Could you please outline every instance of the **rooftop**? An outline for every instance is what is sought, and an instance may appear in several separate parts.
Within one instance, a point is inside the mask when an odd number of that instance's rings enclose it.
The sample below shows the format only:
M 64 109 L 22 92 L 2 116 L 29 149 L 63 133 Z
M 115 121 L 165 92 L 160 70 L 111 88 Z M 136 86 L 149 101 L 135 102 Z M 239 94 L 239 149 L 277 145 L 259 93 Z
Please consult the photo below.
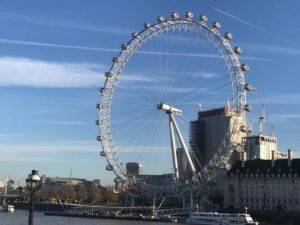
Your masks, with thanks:
M 233 108 L 223 107 L 221 108 L 217 108 L 209 110 L 204 111 L 200 111 L 198 112 L 198 116 L 199 118 L 215 116 L 220 115 L 230 116 L 231 114 L 235 112 L 235 109 Z
M 237 161 L 228 172 L 228 176 L 230 176 L 230 174 L 257 174 L 257 173 L 266 175 L 267 174 L 278 173 L 283 174 L 293 173 L 294 174 L 296 173 L 300 175 L 300 159 L 293 159 L 291 160 L 291 164 L 289 167 L 288 160 L 289 159 L 280 159 L 274 160 L 274 165 L 272 168 L 272 160 L 268 160 L 256 159 L 255 160 L 251 160 L 245 161 L 244 167 L 242 167 L 242 163 L 241 161 Z

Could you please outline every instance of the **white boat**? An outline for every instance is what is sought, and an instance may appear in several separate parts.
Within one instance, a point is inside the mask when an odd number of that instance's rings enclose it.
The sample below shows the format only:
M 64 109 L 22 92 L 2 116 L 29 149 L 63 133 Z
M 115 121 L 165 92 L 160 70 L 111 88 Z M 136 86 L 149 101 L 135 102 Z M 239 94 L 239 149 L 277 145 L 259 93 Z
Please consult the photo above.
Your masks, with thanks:
M 15 210 L 13 205 L 4 205 L 6 206 L 2 206 L 2 211 L 5 212 L 13 213 Z
M 248 214 L 244 213 L 243 214 L 233 213 L 227 213 L 207 212 L 193 212 L 190 217 L 186 220 L 186 223 L 190 224 L 205 225 L 258 225 L 258 222 L 253 221 L 252 217 Z
M 15 211 L 14 206 L 6 203 L 6 198 L 4 197 L 2 205 L 0 205 L 0 212 L 3 211 L 1 212 L 6 212 L 13 213 Z M 7 177 L 5 185 L 4 196 L 8 195 L 7 194 L 8 179 Z

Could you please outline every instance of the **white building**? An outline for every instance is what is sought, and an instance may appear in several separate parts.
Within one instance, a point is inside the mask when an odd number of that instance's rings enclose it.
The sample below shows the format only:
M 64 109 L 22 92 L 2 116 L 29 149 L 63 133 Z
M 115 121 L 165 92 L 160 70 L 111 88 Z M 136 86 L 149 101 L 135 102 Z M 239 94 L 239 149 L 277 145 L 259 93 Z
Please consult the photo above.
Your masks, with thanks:
M 276 137 L 261 135 L 260 133 L 260 135 L 245 137 L 243 138 L 243 142 L 244 150 L 247 154 L 247 159 L 251 160 L 256 159 L 263 159 L 270 160 L 272 157 L 272 151 L 276 152 L 275 153 L 275 157 L 278 153 L 277 144 L 277 139 Z
M 256 211 L 277 211 L 300 212 L 300 159 L 292 159 L 290 150 L 288 154 L 288 159 L 278 159 L 264 160 L 258 159 L 246 161 L 239 161 L 235 163 L 228 173 L 225 180 L 224 195 L 224 207 L 226 208 L 237 209 L 243 211 L 247 205 L 249 210 Z
M 0 181 L 0 188 L 4 188 L 5 186 L 5 182 Z

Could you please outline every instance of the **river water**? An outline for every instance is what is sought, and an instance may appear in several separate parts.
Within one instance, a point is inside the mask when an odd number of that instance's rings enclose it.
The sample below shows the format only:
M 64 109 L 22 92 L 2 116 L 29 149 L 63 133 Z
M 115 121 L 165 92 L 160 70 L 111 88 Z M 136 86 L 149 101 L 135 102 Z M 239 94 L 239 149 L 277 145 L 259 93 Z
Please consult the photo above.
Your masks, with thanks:
M 41 212 L 34 212 L 34 225 L 147 225 L 145 224 L 152 225 L 167 225 L 172 223 L 154 222 L 131 221 L 100 219 L 84 218 L 66 217 L 46 216 Z M 28 225 L 28 211 L 24 210 L 16 210 L 15 213 L 0 213 L 0 225 Z

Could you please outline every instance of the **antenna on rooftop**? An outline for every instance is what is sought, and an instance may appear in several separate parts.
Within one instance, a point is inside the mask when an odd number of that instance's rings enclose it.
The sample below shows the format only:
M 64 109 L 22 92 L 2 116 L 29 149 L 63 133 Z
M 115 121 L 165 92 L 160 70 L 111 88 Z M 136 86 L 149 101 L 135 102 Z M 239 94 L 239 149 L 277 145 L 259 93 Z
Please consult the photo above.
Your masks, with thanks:
M 274 135 L 274 128 L 271 122 L 270 123 L 269 113 L 267 109 L 266 112 L 266 118 L 269 128 L 269 135 L 273 137 Z
M 230 108 L 230 103 L 228 99 L 227 99 L 225 103 L 225 108 Z
M 263 109 L 261 113 L 260 111 L 259 118 L 259 135 L 262 135 L 263 133 L 263 127 L 265 110 Z

